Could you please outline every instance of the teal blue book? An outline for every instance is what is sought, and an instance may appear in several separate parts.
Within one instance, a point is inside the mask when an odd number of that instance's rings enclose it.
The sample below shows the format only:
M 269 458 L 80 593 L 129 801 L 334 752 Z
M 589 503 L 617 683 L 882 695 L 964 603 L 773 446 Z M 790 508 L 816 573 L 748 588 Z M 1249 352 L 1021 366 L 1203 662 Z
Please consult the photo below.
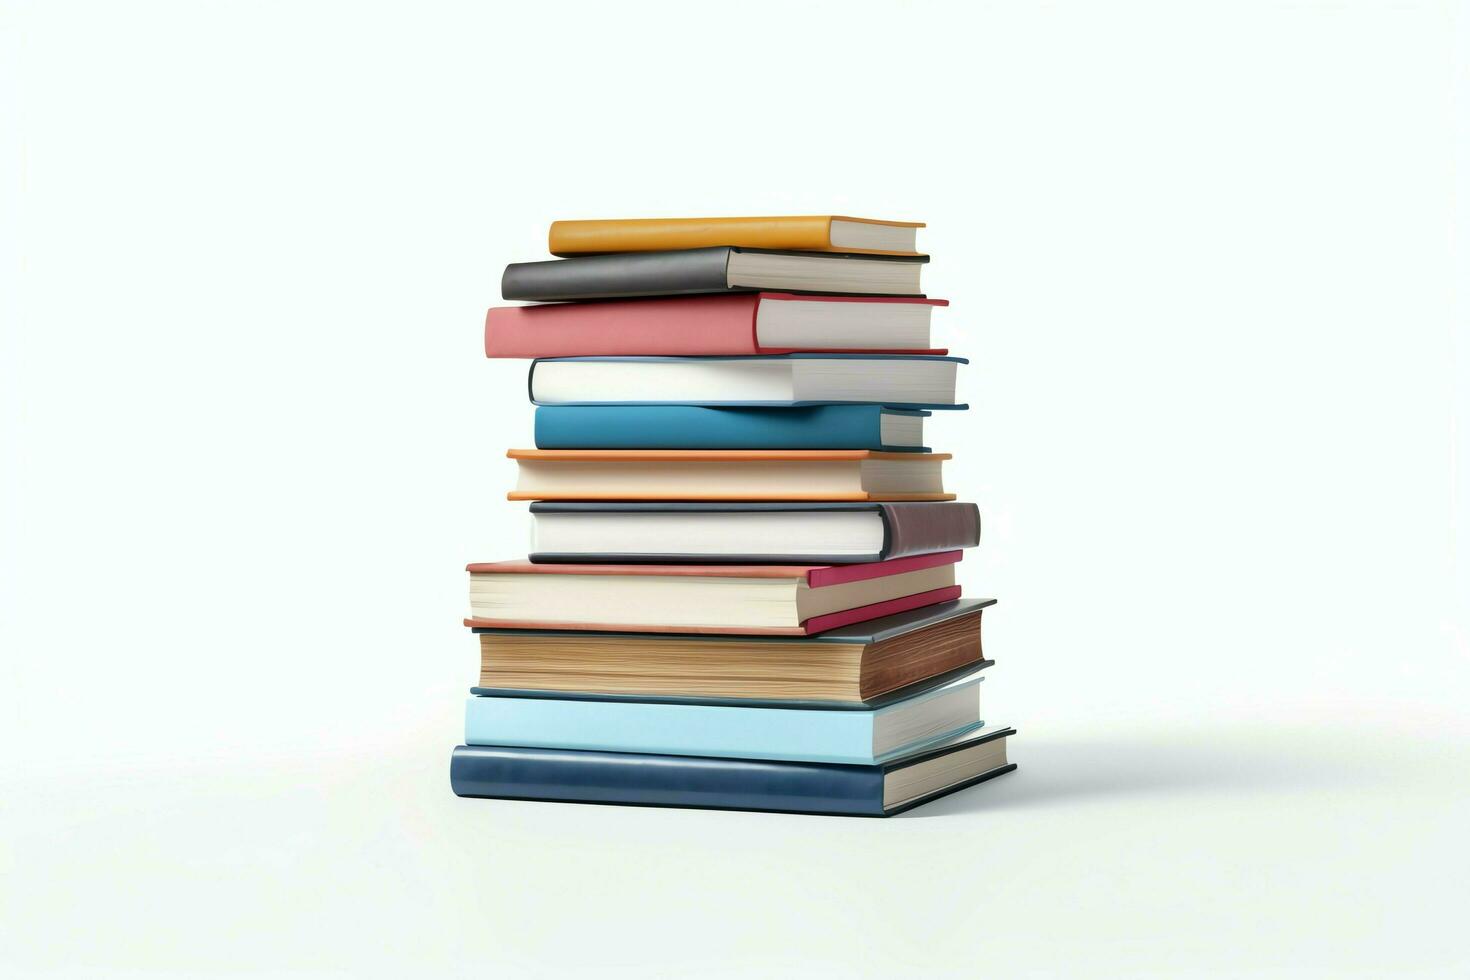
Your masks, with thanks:
M 541 449 L 745 449 L 768 450 L 848 449 L 896 452 L 929 452 L 923 444 L 923 419 L 931 415 L 929 411 L 896 409 L 878 405 L 850 404 L 786 408 L 720 407 L 673 405 L 538 406 L 535 413 L 535 445 Z
M 829 710 L 795 707 L 490 696 L 471 697 L 466 704 L 466 744 L 533 747 L 627 753 L 874 765 L 915 751 L 926 744 L 954 737 L 982 726 L 979 691 L 981 679 L 977 670 L 940 686 L 867 710 Z

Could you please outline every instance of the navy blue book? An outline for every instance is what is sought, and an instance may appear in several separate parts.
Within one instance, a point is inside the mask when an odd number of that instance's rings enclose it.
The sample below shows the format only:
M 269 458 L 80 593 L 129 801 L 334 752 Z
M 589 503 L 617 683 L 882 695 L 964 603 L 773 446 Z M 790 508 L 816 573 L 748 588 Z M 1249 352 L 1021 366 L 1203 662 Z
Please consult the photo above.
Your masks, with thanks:
M 979 544 L 981 528 L 978 507 L 967 502 L 781 502 L 533 502 L 529 508 L 534 521 L 531 562 L 716 564 L 785 563 L 853 564 L 969 548 Z
M 1014 728 L 993 728 L 967 733 L 877 765 L 858 765 L 480 745 L 456 747 L 451 760 L 451 787 L 458 796 L 467 797 L 786 812 L 856 816 L 890 816 L 1015 769 L 1006 756 L 1006 743 Z
M 765 356 L 671 357 L 575 357 L 540 359 L 532 363 L 528 379 L 531 400 L 538 405 L 656 405 L 661 404 L 788 407 L 807 405 L 862 403 L 909 409 L 954 409 L 967 407 L 955 401 L 957 367 L 967 360 L 949 356 L 801 353 Z
M 891 452 L 929 452 L 923 444 L 923 421 L 931 412 L 864 404 L 847 404 L 788 408 L 676 405 L 612 405 L 596 406 L 542 405 L 535 412 L 535 444 L 540 449 L 862 449 Z

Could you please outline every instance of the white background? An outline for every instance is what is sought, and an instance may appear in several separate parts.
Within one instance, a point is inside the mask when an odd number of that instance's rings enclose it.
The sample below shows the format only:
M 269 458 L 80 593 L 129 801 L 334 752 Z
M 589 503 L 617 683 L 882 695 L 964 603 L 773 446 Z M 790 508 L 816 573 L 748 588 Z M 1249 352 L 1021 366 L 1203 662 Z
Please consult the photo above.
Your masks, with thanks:
M 591 968 L 612 975 L 1465 975 L 1470 869 L 1467 726 L 1467 270 L 1467 9 L 1435 3 L 629 4 L 4 4 L 0 58 L 4 153 L 0 313 L 3 828 L 0 971 L 15 975 L 538 976 Z M 940 338 L 972 361 L 961 382 L 973 411 L 934 419 L 931 442 L 955 453 L 950 486 L 982 506 L 986 536 L 961 567 L 967 592 L 1001 598 L 987 622 L 989 720 L 1015 724 L 1017 773 L 890 821 L 456 800 L 446 777 L 478 651 L 462 628 L 465 562 L 523 555 L 528 523 L 503 451 L 531 443 L 523 364 L 482 358 L 480 324 L 506 262 L 544 258 L 546 225 L 557 217 L 826 212 L 926 220 L 927 290 L 950 300 Z

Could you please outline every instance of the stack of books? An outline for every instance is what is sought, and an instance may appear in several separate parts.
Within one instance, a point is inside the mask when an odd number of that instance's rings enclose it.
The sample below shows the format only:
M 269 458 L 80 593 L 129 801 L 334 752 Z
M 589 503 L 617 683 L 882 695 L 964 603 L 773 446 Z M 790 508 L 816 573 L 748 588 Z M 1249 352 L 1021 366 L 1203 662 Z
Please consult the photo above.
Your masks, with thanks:
M 930 345 L 930 314 L 947 302 L 923 297 L 914 223 L 819 217 L 557 221 L 550 228 L 551 260 L 508 265 L 502 280 L 502 298 L 535 304 L 490 309 L 485 320 L 485 352 L 491 358 L 532 358 L 528 385 L 535 412 L 535 449 L 511 449 L 520 474 L 510 499 L 532 501 L 533 543 L 526 559 L 469 565 L 471 618 L 480 646 L 482 673 L 467 703 L 465 742 L 453 752 L 450 781 L 459 796 L 886 816 L 1015 769 L 1005 754 L 1010 728 L 985 725 L 980 710 L 982 613 L 994 600 L 962 597 L 955 566 L 981 536 L 978 508 L 943 490 L 942 455 L 925 446 L 924 426 L 935 410 L 955 410 L 958 359 Z

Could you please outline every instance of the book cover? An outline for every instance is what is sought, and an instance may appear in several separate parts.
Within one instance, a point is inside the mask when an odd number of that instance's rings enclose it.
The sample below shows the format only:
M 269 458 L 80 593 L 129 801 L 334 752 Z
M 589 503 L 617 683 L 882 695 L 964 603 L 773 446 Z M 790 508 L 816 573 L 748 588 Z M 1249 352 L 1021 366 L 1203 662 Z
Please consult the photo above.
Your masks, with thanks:
M 458 746 L 451 759 L 451 787 L 458 796 L 529 800 L 745 810 L 859 816 L 891 816 L 1016 769 L 1015 763 L 1004 762 L 926 793 L 885 804 L 885 776 L 1009 737 L 1014 728 L 982 729 L 898 759 L 871 766 L 822 763 L 679 756 L 500 746 Z
M 959 599 L 938 603 L 812 635 L 716 635 L 687 631 L 648 632 L 541 628 L 474 628 L 481 645 L 480 687 L 516 692 L 539 691 L 630 697 L 636 699 L 729 699 L 736 703 L 796 700 L 839 707 L 871 706 L 884 696 L 986 661 L 981 636 L 981 615 L 994 599 Z
M 810 709 L 797 705 L 767 706 L 547 697 L 529 698 L 500 695 L 470 697 L 466 702 L 465 744 L 537 747 L 655 754 L 828 762 L 869 766 L 908 754 L 920 747 L 982 726 L 978 716 L 980 675 L 972 670 L 962 677 L 877 707 L 849 710 Z M 940 697 L 968 713 L 954 724 L 933 720 L 902 743 L 875 756 L 875 731 L 881 719 L 901 710 L 916 710 Z
M 849 296 L 815 296 L 785 293 L 757 292 L 490 308 L 485 317 L 484 340 L 487 358 L 538 358 L 603 355 L 685 355 L 700 356 L 792 353 L 797 349 L 761 346 L 756 329 L 761 304 L 809 302 L 865 304 L 922 304 L 935 307 L 948 306 L 947 300 L 906 297 Z M 886 350 L 890 353 L 943 354 L 945 349 Z M 821 348 L 833 352 L 858 352 L 857 348 Z
M 465 569 L 472 574 L 565 575 L 654 577 L 692 577 L 741 579 L 760 578 L 786 578 L 800 580 L 813 589 L 896 575 L 959 562 L 963 556 L 961 551 L 956 550 L 861 564 L 841 565 L 709 564 L 705 565 L 683 564 L 656 565 L 646 564 L 544 564 L 515 560 L 468 564 Z
M 692 399 L 661 397 L 659 379 L 666 371 L 696 367 L 702 362 L 715 362 L 712 366 L 720 370 L 723 385 L 770 384 L 769 372 L 780 367 L 785 384 L 794 385 L 798 370 L 795 361 L 947 362 L 954 365 L 968 365 L 969 359 L 944 355 L 905 355 L 864 352 L 860 354 L 842 353 L 793 353 L 753 357 L 584 356 L 534 359 L 531 363 L 527 378 L 528 396 L 535 405 L 550 404 L 584 406 L 617 405 L 679 405 L 786 408 L 835 404 L 868 404 L 903 410 L 965 410 L 969 406 L 965 403 L 910 401 L 900 397 L 851 400 L 703 398 Z M 647 383 L 636 397 L 601 398 L 587 397 L 549 399 L 538 388 L 537 371 L 544 366 L 591 365 L 605 361 L 623 368 L 629 365 L 647 365 Z M 953 396 L 953 380 L 951 376 L 948 391 Z M 874 367 L 880 374 L 886 368 Z
M 925 227 L 922 222 L 900 222 L 829 215 L 815 216 L 788 216 L 572 220 L 553 221 L 548 234 L 549 252 L 559 256 L 622 252 L 675 250 L 719 246 L 735 246 L 776 250 L 847 251 L 865 254 L 918 255 L 916 251 L 833 246 L 833 221 L 915 229 Z
M 860 700 L 819 700 L 807 698 L 739 697 L 656 694 L 636 694 L 476 685 L 468 692 L 475 697 L 543 698 L 557 700 L 581 700 L 647 704 L 683 704 L 800 708 L 809 710 L 866 711 L 936 688 L 994 665 L 994 660 L 973 661 L 897 689 Z M 566 636 L 577 635 L 569 632 L 518 630 L 495 630 L 476 627 L 474 634 L 497 633 L 513 634 L 548 633 Z M 773 637 L 751 637 L 752 640 L 773 641 Z M 650 634 L 648 639 L 656 641 L 660 635 Z M 821 637 L 807 637 L 802 640 L 817 640 Z
M 622 404 L 589 406 L 545 405 L 535 408 L 535 446 L 544 449 L 862 449 L 884 452 L 929 452 L 926 446 L 896 447 L 882 443 L 884 416 L 930 417 L 929 411 L 897 409 L 867 404 L 837 404 L 775 409 L 766 407 Z
M 813 636 L 802 638 L 798 642 L 816 644 L 872 644 L 892 639 L 954 619 L 970 615 L 997 604 L 995 598 L 962 598 L 879 618 L 875 618 Z M 523 628 L 475 627 L 473 633 L 532 633 L 543 636 L 553 635 L 558 631 Z M 750 642 L 792 642 L 790 638 L 765 638 L 752 636 Z M 603 631 L 603 635 L 625 639 L 627 631 Z M 585 638 L 590 631 L 563 631 L 564 635 Z M 661 634 L 650 639 L 663 639 Z
M 960 561 L 963 552 L 955 551 L 856 565 L 754 565 L 550 564 L 516 561 L 471 564 L 466 567 L 472 578 L 476 575 L 546 575 L 756 579 L 769 578 L 797 580 L 813 589 L 914 572 Z M 795 626 L 676 626 L 658 623 L 584 623 L 564 621 L 487 619 L 473 616 L 464 619 L 465 626 L 625 632 L 772 635 L 808 635 L 960 598 L 962 587 L 955 585 L 888 599 L 884 601 L 812 617 Z
M 899 453 L 864 450 L 598 450 L 512 449 L 506 455 L 520 464 L 520 480 L 516 489 L 506 493 L 509 500 L 710 501 L 949 501 L 956 496 L 941 490 L 904 492 L 861 489 L 814 489 L 814 478 L 831 472 L 837 463 L 859 475 L 863 461 L 896 462 L 926 468 L 952 459 L 948 453 Z M 747 464 L 759 464 L 763 474 L 789 476 L 794 486 L 749 488 L 733 485 Z M 564 470 L 580 478 L 572 488 L 544 486 L 547 472 Z M 658 471 L 659 479 L 647 479 L 649 464 L 668 464 L 673 469 Z M 775 463 L 791 464 L 781 470 L 765 465 Z M 595 479 L 586 476 L 596 463 Z
M 691 551 L 654 554 L 564 554 L 552 552 L 533 552 L 528 560 L 540 563 L 573 562 L 624 562 L 628 561 L 733 563 L 752 562 L 799 563 L 805 561 L 839 564 L 878 562 L 906 556 L 949 551 L 978 546 L 981 532 L 981 519 L 977 505 L 966 502 L 809 503 L 791 502 L 537 502 L 530 505 L 530 514 L 631 514 L 706 514 L 757 515 L 778 513 L 807 514 L 830 512 L 864 512 L 876 514 L 883 522 L 884 534 L 881 548 L 872 554 L 845 556 L 789 556 L 777 553 L 714 556 Z
M 774 254 L 820 254 L 822 258 L 846 258 L 856 262 L 928 262 L 925 256 L 881 256 L 846 253 L 793 253 L 782 251 L 717 247 L 670 251 L 609 254 L 509 264 L 503 272 L 501 289 L 502 299 L 543 302 L 592 300 L 709 293 L 773 291 L 768 288 L 729 285 L 728 267 L 733 253 L 744 251 Z M 800 290 L 824 295 L 831 290 Z M 918 292 L 887 295 L 922 296 Z

